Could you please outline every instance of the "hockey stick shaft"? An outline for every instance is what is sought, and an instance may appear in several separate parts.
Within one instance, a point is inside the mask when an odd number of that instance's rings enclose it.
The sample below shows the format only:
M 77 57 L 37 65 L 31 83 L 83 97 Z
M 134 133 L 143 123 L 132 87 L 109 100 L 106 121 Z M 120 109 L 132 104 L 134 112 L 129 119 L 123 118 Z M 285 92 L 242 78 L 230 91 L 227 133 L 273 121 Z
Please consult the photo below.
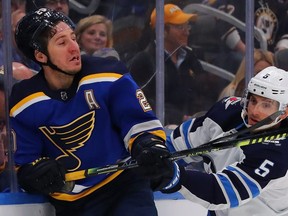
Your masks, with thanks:
M 272 114 L 264 119 L 251 126 L 232 134 L 221 137 L 218 138 L 210 141 L 203 145 L 207 145 L 214 144 L 214 143 L 226 141 L 234 139 L 244 134 L 251 133 L 255 131 L 262 126 L 266 125 L 272 122 L 278 117 L 283 114 L 283 111 L 276 111 L 276 112 Z
M 288 135 L 288 128 L 282 128 L 284 129 L 274 130 L 276 131 L 267 132 L 260 134 L 256 134 L 248 136 L 241 138 L 237 138 L 233 140 L 229 140 L 221 142 L 219 142 L 209 145 L 204 144 L 204 145 L 191 149 L 184 150 L 175 152 L 170 155 L 169 159 L 173 161 L 182 159 L 186 157 L 191 157 L 204 154 L 215 151 L 223 150 L 229 148 L 238 147 L 242 147 L 254 144 L 270 144 L 272 140 L 276 140 L 285 139 Z
M 288 129 L 286 128 L 261 134 L 251 135 L 247 137 L 230 140 L 216 143 L 208 145 L 203 145 L 196 148 L 190 149 L 185 150 L 172 153 L 169 157 L 169 160 L 173 161 L 185 158 L 186 157 L 190 157 L 205 154 L 210 152 L 217 151 L 229 148 L 236 147 L 241 147 L 258 143 L 269 143 L 269 141 L 283 139 L 288 136 Z M 82 170 L 66 174 L 65 177 L 66 181 L 72 181 L 86 178 L 86 177 L 114 172 L 138 167 L 138 163 L 134 160 L 130 160 L 125 162 L 121 162 L 117 164 L 104 166 L 105 167 L 99 167 L 91 168 L 86 170 Z
M 85 170 L 81 170 L 69 173 L 67 173 L 65 177 L 67 182 L 68 181 L 77 180 L 85 178 L 88 176 L 108 173 L 118 171 L 122 169 L 127 169 L 131 168 L 138 167 L 138 163 L 137 165 L 134 160 L 128 160 L 130 161 L 121 162 L 117 164 L 111 165 L 107 165 L 103 167 L 90 168 Z M 197 149 L 210 149 L 212 145 L 219 142 L 223 142 L 236 139 L 239 136 L 246 133 L 250 133 L 256 130 L 256 129 L 273 121 L 279 116 L 282 114 L 282 111 L 277 111 L 271 115 L 253 125 L 253 126 L 244 129 L 238 132 L 222 137 L 219 138 L 206 143 L 199 147 Z M 198 151 L 196 149 L 194 151 Z M 187 151 L 189 150 L 185 150 L 183 151 Z M 198 155 L 200 154 L 202 153 L 198 153 Z M 192 149 L 188 149 L 191 150 L 192 152 Z

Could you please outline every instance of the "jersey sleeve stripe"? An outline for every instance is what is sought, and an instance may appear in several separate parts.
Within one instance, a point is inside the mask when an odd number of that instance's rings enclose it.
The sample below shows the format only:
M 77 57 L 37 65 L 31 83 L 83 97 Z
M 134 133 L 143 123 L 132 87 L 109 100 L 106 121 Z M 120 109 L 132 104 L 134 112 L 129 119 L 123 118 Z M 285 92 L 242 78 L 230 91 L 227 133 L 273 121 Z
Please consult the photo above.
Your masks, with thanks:
M 188 121 L 187 121 L 183 123 L 181 127 L 182 129 L 183 134 L 181 135 L 184 137 L 185 143 L 187 147 L 187 149 L 189 149 L 193 146 L 190 145 L 189 138 L 189 133 L 191 126 L 193 123 L 195 119 L 193 119 Z
M 216 176 L 219 180 L 218 182 L 222 185 L 224 190 L 223 193 L 225 193 L 228 197 L 230 203 L 230 207 L 235 207 L 239 206 L 239 201 L 238 197 L 236 193 L 236 191 L 233 185 L 230 181 L 228 177 L 227 177 L 222 174 L 217 174 Z
M 244 181 L 245 183 L 248 187 L 252 195 L 252 197 L 255 197 L 260 194 L 260 185 L 258 184 L 250 178 L 249 180 L 249 178 L 246 173 L 245 173 L 241 170 L 231 166 L 228 166 L 227 169 L 228 170 L 238 173 Z
M 153 131 L 157 130 L 161 131 L 161 134 L 157 134 L 162 138 L 165 140 L 166 140 L 166 136 L 163 130 L 163 128 L 161 122 L 158 120 L 150 120 L 152 121 L 145 122 L 138 124 L 134 125 L 128 132 L 124 138 L 124 142 L 127 149 L 132 146 L 128 146 L 133 142 L 130 141 L 131 137 L 135 137 L 136 136 L 144 131 Z
M 113 82 L 117 80 L 123 76 L 123 75 L 115 73 L 110 73 L 106 72 L 108 73 L 102 73 L 90 75 L 83 77 L 79 83 L 79 87 L 83 85 L 92 83 L 101 82 Z

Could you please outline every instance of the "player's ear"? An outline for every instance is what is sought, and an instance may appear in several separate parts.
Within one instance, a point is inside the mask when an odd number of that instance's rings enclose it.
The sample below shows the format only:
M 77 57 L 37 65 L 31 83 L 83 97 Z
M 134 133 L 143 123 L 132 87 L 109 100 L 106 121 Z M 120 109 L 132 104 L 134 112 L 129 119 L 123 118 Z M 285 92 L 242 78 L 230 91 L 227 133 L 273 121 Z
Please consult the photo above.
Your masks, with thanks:
M 37 61 L 41 63 L 47 63 L 47 56 L 43 53 L 37 50 L 35 50 L 34 55 Z

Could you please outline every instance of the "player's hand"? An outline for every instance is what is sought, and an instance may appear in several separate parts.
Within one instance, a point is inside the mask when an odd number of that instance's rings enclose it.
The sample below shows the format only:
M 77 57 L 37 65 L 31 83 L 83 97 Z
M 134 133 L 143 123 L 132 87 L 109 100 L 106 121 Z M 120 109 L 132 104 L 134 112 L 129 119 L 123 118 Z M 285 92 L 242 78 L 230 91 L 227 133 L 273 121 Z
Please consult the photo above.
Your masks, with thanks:
M 50 194 L 61 190 L 65 184 L 65 176 L 66 170 L 64 166 L 56 160 L 47 158 L 40 158 L 33 162 L 20 167 L 17 173 L 18 181 L 20 186 L 26 191 L 32 193 Z
M 162 193 L 173 193 L 177 191 L 181 188 L 181 181 L 180 183 L 181 172 L 179 171 L 183 171 L 183 167 L 179 168 L 179 165 L 175 162 L 173 162 L 173 172 L 169 173 L 174 175 L 166 176 L 166 177 L 164 176 L 165 179 L 161 181 L 161 184 L 155 189 L 157 190 L 161 190 Z
M 140 173 L 151 180 L 153 189 L 161 187 L 160 185 L 165 186 L 170 182 L 174 172 L 174 166 L 172 162 L 168 158 L 170 154 L 165 144 L 164 140 L 156 136 L 149 134 L 144 134 L 136 139 L 132 148 L 132 152 L 131 153 L 132 157 L 136 160 L 139 166 L 136 170 Z

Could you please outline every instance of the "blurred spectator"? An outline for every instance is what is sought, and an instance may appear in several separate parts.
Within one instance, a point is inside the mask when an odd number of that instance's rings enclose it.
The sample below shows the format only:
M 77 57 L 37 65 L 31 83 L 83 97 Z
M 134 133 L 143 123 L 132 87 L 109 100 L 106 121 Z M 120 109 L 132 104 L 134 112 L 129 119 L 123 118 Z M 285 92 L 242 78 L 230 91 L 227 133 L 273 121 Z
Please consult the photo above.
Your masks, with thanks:
M 155 5 L 155 1 L 153 0 L 144 0 L 146 1 L 140 0 L 132 0 L 134 1 L 128 0 L 123 0 L 119 1 L 111 0 L 104 0 L 106 1 L 101 1 L 101 2 L 98 9 L 97 9 L 96 13 L 100 13 L 105 15 L 105 17 L 109 17 L 109 19 L 113 20 L 113 21 L 120 18 L 132 15 L 139 16 L 144 16 L 149 8 L 150 8 L 151 4 Z
M 112 22 L 104 16 L 100 15 L 92 15 L 94 16 L 89 16 L 80 20 L 77 25 L 75 30 L 76 38 L 81 50 L 81 54 L 93 55 L 103 57 L 111 57 L 115 58 L 119 60 L 119 56 L 117 52 L 113 48 L 113 34 L 112 36 L 113 29 Z
M 68 16 L 69 16 L 69 0 L 33 0 L 35 1 L 29 0 L 26 4 L 26 12 L 30 12 L 39 8 L 44 7 L 61 12 Z
M 245 70 L 246 62 L 245 57 L 244 57 L 235 75 L 235 77 L 223 90 L 220 94 L 218 99 L 222 99 L 223 97 L 232 96 L 239 96 L 239 97 L 243 96 L 243 92 L 245 88 L 245 76 L 246 72 Z M 264 51 L 259 49 L 255 49 L 254 52 L 254 75 L 255 75 L 259 72 L 265 68 L 269 66 L 273 66 L 274 64 L 274 55 L 272 52 L 268 51 Z
M 2 191 L 9 186 L 8 178 L 4 178 L 3 179 L 3 175 L 6 177 L 7 173 L 5 172 L 4 171 L 6 167 L 7 159 L 7 151 L 6 130 L 5 124 L 6 120 L 6 113 L 5 98 L 4 77 L 4 70 L 2 65 L 0 68 L 0 172 L 1 176 L 0 181 L 0 191 Z M 35 75 L 34 74 L 31 70 L 24 65 L 20 63 L 16 62 L 13 62 L 12 66 L 13 72 L 12 84 L 21 80 L 30 78 Z
M 182 122 L 185 115 L 189 116 L 196 112 L 201 111 L 201 83 L 199 82 L 199 78 L 203 72 L 202 66 L 195 55 L 192 49 L 187 46 L 188 38 L 191 27 L 189 23 L 191 21 L 195 21 L 198 15 L 194 14 L 186 14 L 177 6 L 173 4 L 166 4 L 164 7 L 164 26 L 165 68 L 165 125 L 170 124 L 178 124 Z M 137 54 L 129 63 L 129 65 L 132 76 L 141 87 L 151 105 L 155 110 L 155 104 L 156 92 L 155 85 L 156 58 L 155 53 L 156 47 L 154 39 L 153 39 L 145 50 Z M 155 29 L 156 21 L 156 11 L 154 9 L 151 15 L 151 22 L 150 22 L 152 29 Z
M 210 14 L 202 13 L 194 26 L 195 30 L 190 34 L 189 41 L 189 45 L 193 48 L 202 53 L 203 60 L 213 64 L 234 73 L 236 73 L 241 61 L 245 54 L 246 47 L 245 42 L 245 31 L 241 31 L 227 22 L 217 18 Z M 287 32 L 288 34 L 288 17 L 287 13 L 288 5 L 288 0 L 254 0 L 255 9 L 254 12 L 255 15 L 254 20 L 255 27 L 263 31 L 268 47 L 268 50 L 274 53 L 276 50 L 288 47 Z M 192 3 L 202 3 L 231 15 L 231 20 L 236 18 L 244 23 L 246 22 L 246 1 L 230 0 L 215 0 L 211 1 L 205 0 L 201 1 L 191 0 L 188 5 L 186 1 L 186 6 L 183 11 L 189 12 L 194 11 L 192 6 L 188 6 Z M 258 40 L 255 40 L 255 48 L 261 48 Z
M 288 31 L 288 13 L 287 15 L 288 4 L 288 0 L 254 0 L 254 26 L 263 31 L 268 46 L 268 50 L 274 53 L 279 49 L 288 48 L 288 41 L 287 37 Z M 239 30 L 235 27 L 225 21 L 216 19 L 213 31 L 208 32 L 207 37 L 198 37 L 198 39 L 209 41 L 210 38 L 214 38 L 214 46 L 218 48 L 215 52 L 215 63 L 225 68 L 230 67 L 231 64 L 227 64 L 227 60 L 234 56 L 234 60 L 238 59 L 239 55 L 244 55 L 246 47 L 245 42 L 245 32 Z M 224 12 L 228 13 L 232 16 L 245 23 L 246 7 L 246 1 L 232 0 L 215 0 L 212 6 Z M 255 39 L 255 48 L 260 48 L 259 42 Z M 218 41 L 221 39 L 225 46 Z M 209 50 L 208 43 L 205 49 Z M 231 54 L 234 50 L 238 53 Z M 221 49 L 224 51 L 219 55 Z
M 275 66 L 286 71 L 288 71 L 288 49 L 282 49 L 277 51 L 276 51 L 274 55 Z
M 14 62 L 12 63 L 13 77 L 13 84 L 16 82 L 26 79 L 28 79 L 35 75 L 29 68 L 22 64 L 18 62 Z M 6 121 L 5 120 L 5 109 L 4 102 L 5 104 L 4 89 L 4 70 L 2 65 L 0 68 L 0 122 Z
M 26 0 L 11 0 L 11 13 L 17 10 L 21 10 L 21 11 L 25 12 L 26 2 Z M 2 0 L 0 0 L 0 17 L 2 17 Z M 2 23 L 1 24 L 2 26 Z
M 40 70 L 40 66 L 35 62 L 29 59 L 22 54 L 16 47 L 14 37 L 12 37 L 12 47 L 11 45 L 12 51 L 12 61 L 14 62 L 18 62 L 24 65 L 32 70 L 36 72 Z M 12 28 L 12 34 L 10 35 L 14 35 L 15 30 L 18 22 L 24 15 L 25 17 L 25 13 L 23 10 L 19 9 L 16 10 L 11 13 L 11 19 L 12 25 L 11 30 Z M 3 40 L 0 40 L 0 65 L 3 65 L 4 63 L 4 59 Z

